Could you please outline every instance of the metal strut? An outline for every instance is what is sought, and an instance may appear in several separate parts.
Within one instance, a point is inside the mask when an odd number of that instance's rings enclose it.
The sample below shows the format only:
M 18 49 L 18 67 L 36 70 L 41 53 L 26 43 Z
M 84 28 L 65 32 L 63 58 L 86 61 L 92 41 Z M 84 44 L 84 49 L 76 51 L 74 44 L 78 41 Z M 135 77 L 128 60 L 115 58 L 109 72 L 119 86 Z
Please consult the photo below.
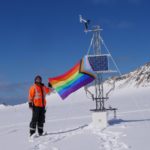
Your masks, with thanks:
M 104 96 L 103 80 L 103 78 L 102 73 L 96 73 L 96 77 L 97 76 L 95 80 L 95 90 L 94 99 L 96 103 L 96 107 L 95 111 L 104 111 L 105 109 L 105 102 L 106 98 Z M 93 41 L 92 45 L 93 49 L 93 55 L 101 55 L 101 43 L 100 32 L 102 29 L 101 30 L 99 26 L 94 26 L 93 33 Z

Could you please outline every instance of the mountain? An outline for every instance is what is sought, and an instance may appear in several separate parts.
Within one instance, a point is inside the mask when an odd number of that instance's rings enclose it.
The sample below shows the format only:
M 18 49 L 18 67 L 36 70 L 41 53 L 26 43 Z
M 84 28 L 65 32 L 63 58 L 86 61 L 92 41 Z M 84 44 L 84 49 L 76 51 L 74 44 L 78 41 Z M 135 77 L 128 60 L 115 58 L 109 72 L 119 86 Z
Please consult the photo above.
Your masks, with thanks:
M 150 86 L 150 62 L 149 62 L 144 65 L 129 73 L 123 75 L 119 77 L 115 77 L 110 80 L 115 80 L 116 86 L 116 88 L 120 88 L 132 86 L 130 87 L 146 87 Z

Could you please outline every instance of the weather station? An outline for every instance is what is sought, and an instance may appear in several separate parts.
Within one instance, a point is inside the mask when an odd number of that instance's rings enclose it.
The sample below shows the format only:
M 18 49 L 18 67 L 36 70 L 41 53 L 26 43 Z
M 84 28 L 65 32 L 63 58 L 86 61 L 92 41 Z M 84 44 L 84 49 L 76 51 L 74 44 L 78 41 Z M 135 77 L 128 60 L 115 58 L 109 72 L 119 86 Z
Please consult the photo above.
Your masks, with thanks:
M 84 24 L 84 31 L 86 34 L 90 33 L 93 35 L 92 36 L 89 48 L 87 52 L 86 56 L 88 59 L 90 65 L 96 76 L 96 78 L 94 82 L 94 90 L 87 86 L 85 86 L 85 91 L 88 96 L 89 97 L 94 101 L 95 101 L 96 108 L 95 109 L 91 109 L 92 113 L 92 123 L 94 127 L 103 129 L 107 127 L 108 125 L 108 113 L 109 111 L 113 111 L 114 113 L 114 118 L 116 118 L 116 114 L 117 108 L 114 108 L 110 106 L 107 108 L 105 103 L 107 102 L 109 98 L 109 94 L 114 90 L 115 86 L 115 81 L 113 80 L 109 82 L 109 90 L 108 87 L 106 87 L 104 89 L 104 83 L 109 75 L 110 77 L 112 73 L 119 73 L 120 76 L 121 74 L 121 73 L 117 65 L 109 51 L 101 36 L 101 32 L 102 30 L 100 26 L 98 25 L 93 26 L 90 30 L 89 28 L 90 20 L 88 20 L 84 19 L 80 14 L 79 17 L 80 23 Z M 102 49 L 104 46 L 105 53 L 103 53 Z

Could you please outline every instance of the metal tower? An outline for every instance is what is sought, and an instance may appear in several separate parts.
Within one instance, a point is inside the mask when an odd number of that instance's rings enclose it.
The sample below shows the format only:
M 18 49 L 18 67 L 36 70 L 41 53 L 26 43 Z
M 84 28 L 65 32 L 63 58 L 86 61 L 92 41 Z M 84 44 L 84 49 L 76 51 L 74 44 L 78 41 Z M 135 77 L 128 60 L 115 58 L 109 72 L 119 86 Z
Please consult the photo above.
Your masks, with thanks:
M 115 66 L 117 71 L 114 71 L 117 72 L 119 72 L 121 74 L 115 62 L 110 53 L 101 37 L 101 33 L 102 29 L 98 25 L 94 26 L 93 27 L 90 31 L 88 28 L 88 26 L 90 21 L 88 20 L 83 19 L 81 15 L 80 16 L 80 22 L 85 24 L 85 28 L 84 32 L 88 33 L 91 32 L 93 34 L 90 45 L 89 50 L 88 48 L 87 56 L 92 57 L 96 57 L 93 59 L 98 59 L 105 55 L 107 58 L 107 56 L 111 58 Z M 111 90 L 110 88 L 104 96 L 103 76 L 105 73 L 115 72 L 109 69 L 107 70 L 101 70 L 95 71 L 96 75 L 96 77 L 94 87 L 95 89 L 93 94 L 86 86 L 85 88 L 86 92 L 91 95 L 92 99 L 95 101 L 96 105 L 96 109 L 92 109 L 91 111 L 110 111 L 114 111 L 114 115 L 116 118 L 116 108 L 108 107 L 110 108 L 105 108 L 105 101 L 109 99 L 108 94 L 113 90 L 115 86 L 113 82 L 113 84 Z M 103 44 L 107 51 L 107 54 L 102 54 L 102 44 Z M 92 52 L 91 50 L 92 47 Z M 97 65 L 96 63 L 95 65 Z

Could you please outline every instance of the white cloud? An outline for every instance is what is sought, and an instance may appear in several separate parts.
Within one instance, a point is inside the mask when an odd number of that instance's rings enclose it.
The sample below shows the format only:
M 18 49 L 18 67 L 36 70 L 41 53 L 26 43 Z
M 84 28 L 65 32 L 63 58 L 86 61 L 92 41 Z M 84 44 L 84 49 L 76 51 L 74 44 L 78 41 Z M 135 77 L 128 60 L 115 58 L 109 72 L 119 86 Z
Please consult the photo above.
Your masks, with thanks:
M 19 90 L 22 89 L 23 90 L 29 86 L 29 83 L 28 82 L 24 82 L 22 83 L 1 83 L 0 86 L 0 93 L 4 92 L 8 92 L 9 90 L 9 94 L 11 92 L 17 91 L 19 88 Z
M 14 83 L 6 83 L 2 82 L 4 83 L 0 83 L 0 103 L 13 104 L 21 103 L 25 102 L 25 100 L 27 101 L 28 94 L 28 90 L 31 83 L 30 82 Z

